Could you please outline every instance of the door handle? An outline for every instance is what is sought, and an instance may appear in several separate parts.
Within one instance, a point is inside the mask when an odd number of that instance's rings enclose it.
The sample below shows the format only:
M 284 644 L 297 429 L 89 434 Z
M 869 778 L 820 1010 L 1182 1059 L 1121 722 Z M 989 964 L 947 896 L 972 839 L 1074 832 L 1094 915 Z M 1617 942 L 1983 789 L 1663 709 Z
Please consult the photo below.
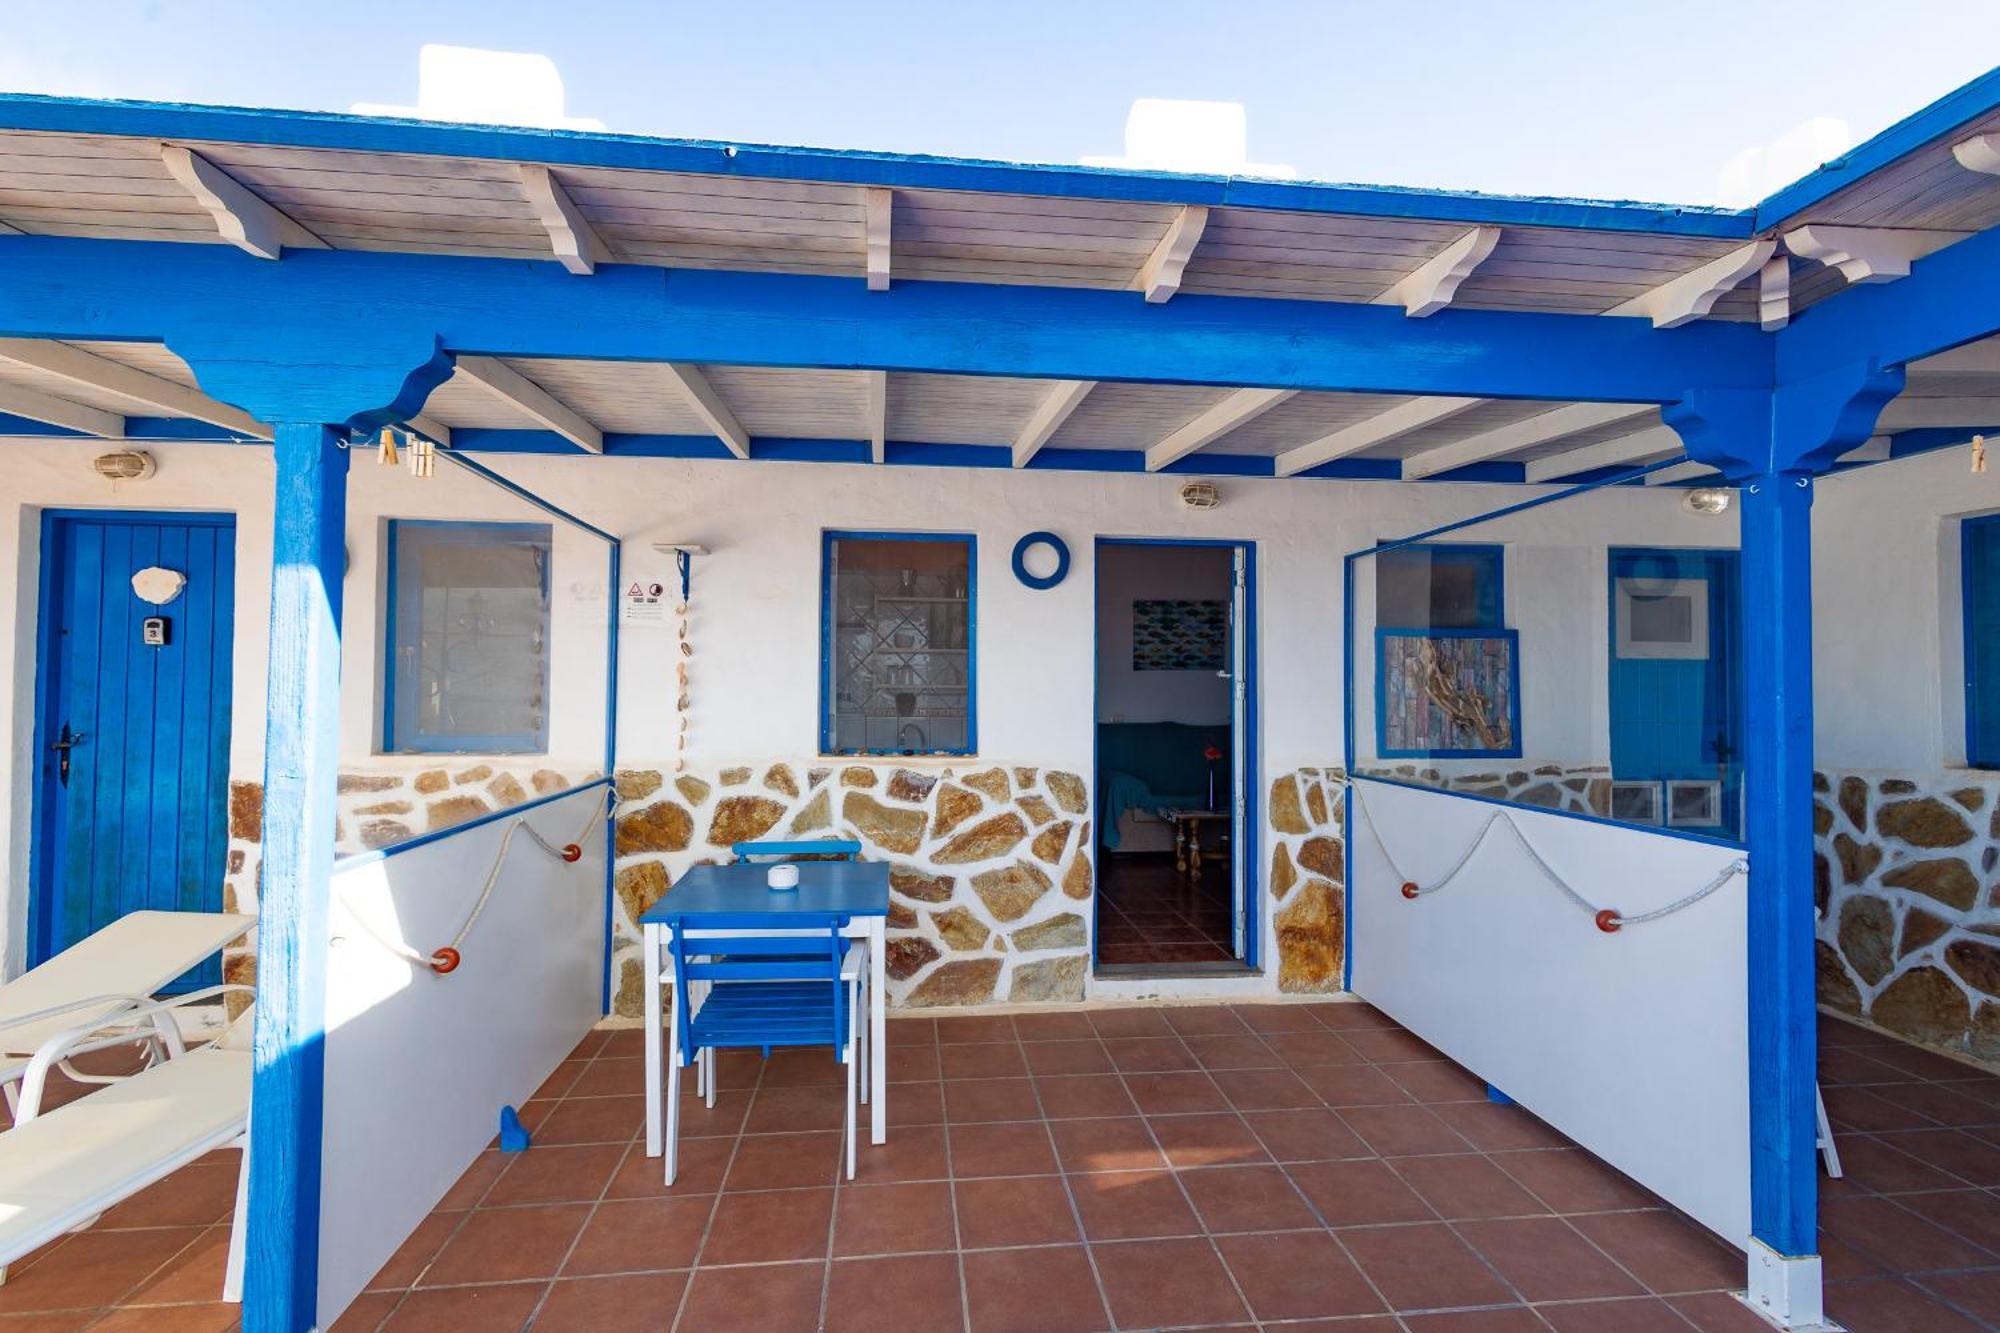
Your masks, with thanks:
M 49 748 L 58 754 L 58 777 L 60 785 L 66 788 L 69 781 L 71 762 L 71 751 L 86 738 L 83 732 L 73 732 L 69 724 L 65 722 L 57 739 L 49 743 Z

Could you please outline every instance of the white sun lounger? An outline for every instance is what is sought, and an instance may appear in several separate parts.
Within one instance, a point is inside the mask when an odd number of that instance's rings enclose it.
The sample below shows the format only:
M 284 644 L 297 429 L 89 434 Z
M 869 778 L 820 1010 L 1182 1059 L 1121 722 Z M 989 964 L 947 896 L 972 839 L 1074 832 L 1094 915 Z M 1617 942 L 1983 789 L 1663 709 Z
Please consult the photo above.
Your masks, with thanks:
M 6 1266 L 69 1232 L 90 1225 L 102 1212 L 219 1147 L 246 1150 L 253 1061 L 247 1044 L 247 1019 L 218 1042 L 155 1065 L 48 1111 L 39 1111 L 40 1094 L 49 1069 L 91 1038 L 96 1029 L 86 1024 L 55 1035 L 31 1063 L 24 1090 L 21 1123 L 0 1137 L 0 1281 Z M 241 1300 L 247 1169 L 241 1165 L 223 1299 Z M 144 1023 L 176 1002 L 137 1003 L 110 1015 L 110 1021 L 128 1026 Z
M 137 911 L 124 916 L 0 988 L 0 1081 L 10 1107 L 15 1106 L 18 1080 L 26 1073 L 29 1057 L 50 1038 L 83 1023 L 102 1018 L 145 998 L 195 967 L 255 926 L 255 917 L 241 914 L 156 911 Z M 176 1037 L 165 1026 L 171 1015 L 157 1009 L 121 1029 L 98 1029 L 90 1041 L 73 1046 L 69 1054 L 80 1054 L 158 1035 L 174 1054 Z

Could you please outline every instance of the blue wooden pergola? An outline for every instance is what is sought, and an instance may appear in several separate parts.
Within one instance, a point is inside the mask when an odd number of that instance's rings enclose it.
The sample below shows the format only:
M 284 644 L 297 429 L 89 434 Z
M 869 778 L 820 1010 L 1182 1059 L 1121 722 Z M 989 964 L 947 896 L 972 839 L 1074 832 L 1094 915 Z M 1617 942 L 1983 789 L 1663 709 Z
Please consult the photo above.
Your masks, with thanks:
M 1747 732 L 1754 1233 L 1772 1284 L 1816 1253 L 1810 527 L 1814 480 L 1872 437 L 1909 364 L 2000 332 L 2000 204 L 1988 204 L 1894 281 L 1836 284 L 1775 330 L 1746 319 L 1631 317 L 1543 309 L 1445 308 L 1184 291 L 1168 302 L 1148 291 L 967 280 L 865 282 L 852 275 L 592 261 L 587 278 L 554 263 L 453 252 L 297 243 L 247 189 L 222 177 L 202 206 L 240 223 L 236 244 L 176 244 L 17 213 L 0 233 L 0 338 L 164 344 L 193 371 L 203 393 L 273 428 L 276 507 L 247 1329 L 308 1328 L 315 1306 L 327 877 L 332 860 L 348 438 L 418 419 L 461 358 L 548 358 L 926 373 L 1242 389 L 1657 405 L 1688 455 L 1741 488 Z M 1971 142 L 2000 119 L 2000 72 L 1964 88 L 1747 212 L 1724 212 L 1103 172 L 195 108 L 27 98 L 0 99 L 0 136 L 72 136 L 454 158 L 852 186 L 1388 219 L 1754 247 L 1782 236 L 1871 180 L 1895 183 L 1904 164 Z M 1006 448 L 876 441 L 878 460 L 1007 467 Z M 869 442 L 748 441 L 748 458 L 866 460 Z M 726 439 L 668 436 L 602 440 L 603 451 L 726 457 Z M 1271 474 L 1268 461 L 1226 462 L 1190 450 L 1163 470 Z M 583 452 L 551 432 L 494 433 L 486 447 Z M 1027 467 L 1151 467 L 1128 456 L 1090 460 L 1052 449 Z M 1297 478 L 1395 475 L 1357 458 L 1298 469 Z M 1828 265 L 1864 262 L 1821 244 Z M 169 439 L 189 432 L 171 420 L 151 425 Z

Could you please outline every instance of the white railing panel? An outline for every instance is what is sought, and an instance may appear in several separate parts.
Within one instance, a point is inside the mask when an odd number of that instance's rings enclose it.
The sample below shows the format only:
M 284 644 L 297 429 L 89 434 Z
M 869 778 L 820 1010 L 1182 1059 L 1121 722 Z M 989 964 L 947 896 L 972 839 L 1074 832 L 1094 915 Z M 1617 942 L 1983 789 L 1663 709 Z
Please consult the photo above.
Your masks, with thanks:
M 319 1325 L 328 1328 L 495 1136 L 501 1106 L 522 1104 L 601 1016 L 605 880 L 604 787 L 593 785 L 518 816 L 553 846 L 568 844 L 597 813 L 580 861 L 567 864 L 537 847 L 524 829 L 514 837 L 488 904 L 463 943 L 461 966 L 446 976 L 404 960 L 371 935 L 426 953 L 450 942 L 473 909 L 512 820 L 503 818 L 387 857 L 336 868 L 332 881 L 326 1032 Z
M 1429 886 L 1447 874 L 1498 809 L 1504 811 L 1543 859 L 1585 898 L 1630 916 L 1665 906 L 1704 886 L 1744 855 L 1738 850 L 1641 830 L 1361 779 L 1350 797 L 1353 989 L 1404 1026 L 1600 1157 L 1742 1248 L 1750 1234 L 1745 876 L 1736 876 L 1700 902 L 1662 918 L 1609 933 L 1552 885 L 1505 828 L 1494 828 L 1460 874 L 1441 890 L 1409 900 L 1390 859 L 1418 885 Z

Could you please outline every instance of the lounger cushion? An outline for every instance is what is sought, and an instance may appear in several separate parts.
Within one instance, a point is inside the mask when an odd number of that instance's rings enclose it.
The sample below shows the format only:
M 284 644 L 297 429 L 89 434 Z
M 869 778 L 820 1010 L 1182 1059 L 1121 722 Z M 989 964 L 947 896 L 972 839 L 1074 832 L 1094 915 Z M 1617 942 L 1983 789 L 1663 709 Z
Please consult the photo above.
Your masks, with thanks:
M 251 1090 L 251 1054 L 247 1051 L 206 1047 L 103 1087 L 0 1134 L 0 1265 L 10 1264 L 205 1153 L 234 1142 L 246 1129 Z

